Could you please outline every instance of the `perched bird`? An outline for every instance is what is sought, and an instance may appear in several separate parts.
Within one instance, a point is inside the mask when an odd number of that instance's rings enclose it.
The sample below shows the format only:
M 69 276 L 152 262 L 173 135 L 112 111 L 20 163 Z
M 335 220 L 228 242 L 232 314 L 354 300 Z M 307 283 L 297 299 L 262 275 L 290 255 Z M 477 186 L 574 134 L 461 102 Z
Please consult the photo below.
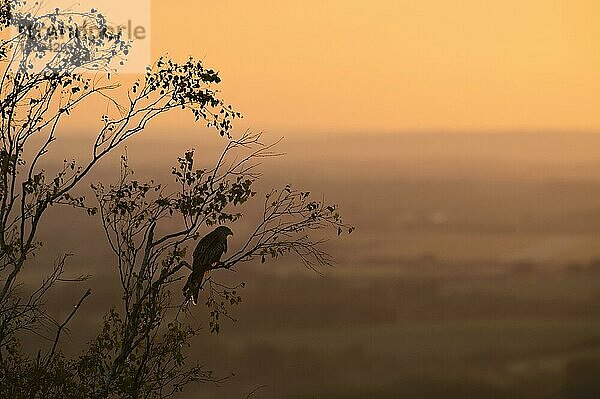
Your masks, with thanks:
M 227 237 L 234 234 L 227 226 L 219 226 L 210 233 L 203 237 L 198 243 L 194 251 L 193 256 L 192 272 L 189 277 L 183 289 L 183 295 L 188 300 L 191 298 L 194 304 L 197 304 L 199 293 L 205 273 L 210 270 L 214 264 L 220 261 L 221 257 L 227 250 Z

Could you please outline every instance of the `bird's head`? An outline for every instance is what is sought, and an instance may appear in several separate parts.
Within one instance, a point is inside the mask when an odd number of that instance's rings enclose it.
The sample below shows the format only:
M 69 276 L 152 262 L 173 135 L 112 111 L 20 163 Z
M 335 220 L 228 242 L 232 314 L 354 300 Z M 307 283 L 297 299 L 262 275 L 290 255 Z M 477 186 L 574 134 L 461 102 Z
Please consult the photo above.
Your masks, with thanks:
M 215 232 L 217 232 L 221 235 L 225 237 L 226 237 L 233 234 L 232 230 L 229 227 L 225 226 L 220 226 L 215 229 Z

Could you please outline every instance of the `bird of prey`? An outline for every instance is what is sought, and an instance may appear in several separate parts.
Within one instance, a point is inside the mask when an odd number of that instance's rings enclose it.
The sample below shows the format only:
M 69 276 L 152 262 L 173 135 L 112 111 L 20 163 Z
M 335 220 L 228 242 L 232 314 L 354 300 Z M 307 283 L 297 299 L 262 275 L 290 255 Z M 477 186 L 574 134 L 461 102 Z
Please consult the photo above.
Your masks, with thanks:
M 200 290 L 205 273 L 211 269 L 215 263 L 219 262 L 222 256 L 227 250 L 227 237 L 234 234 L 227 226 L 219 226 L 210 233 L 203 237 L 198 243 L 194 251 L 193 256 L 192 272 L 189 277 L 183 289 L 183 295 L 188 300 L 191 298 L 195 306 L 198 300 Z

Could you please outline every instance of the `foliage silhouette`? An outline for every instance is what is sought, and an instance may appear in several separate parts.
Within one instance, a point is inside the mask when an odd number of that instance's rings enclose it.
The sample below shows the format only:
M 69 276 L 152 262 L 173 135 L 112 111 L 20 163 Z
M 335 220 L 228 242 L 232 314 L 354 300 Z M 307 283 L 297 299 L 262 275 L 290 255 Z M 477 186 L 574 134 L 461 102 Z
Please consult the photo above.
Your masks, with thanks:
M 202 227 L 235 222 L 242 216 L 240 208 L 256 194 L 252 186 L 260 176 L 256 170 L 259 160 L 278 155 L 271 145 L 262 144 L 261 135 L 247 132 L 234 139 L 231 125 L 240 114 L 218 97 L 219 74 L 193 58 L 181 63 L 163 56 L 146 69 L 146 73 L 127 90 L 111 76 L 115 63 L 124 63 L 131 45 L 111 29 L 105 16 L 95 9 L 84 12 L 57 9 L 47 14 L 21 0 L 9 0 L 0 5 L 0 29 L 14 28 L 15 34 L 0 42 L 1 83 L 0 162 L 0 397 L 23 398 L 164 398 L 174 396 L 191 382 L 222 381 L 198 364 L 189 364 L 187 350 L 191 338 L 200 332 L 199 327 L 182 316 L 193 310 L 182 304 L 181 285 L 190 267 L 186 259 L 188 245 L 201 234 Z M 115 256 L 116 270 L 122 294 L 119 306 L 106 310 L 101 330 L 78 357 L 67 357 L 61 350 L 62 336 L 93 291 L 85 289 L 69 316 L 59 322 L 46 310 L 46 300 L 60 281 L 86 283 L 88 276 L 66 277 L 65 270 L 69 255 L 61 255 L 51 273 L 37 288 L 25 285 L 23 269 L 37 270 L 34 259 L 42 244 L 36 236 L 49 208 L 63 204 L 100 217 L 107 241 Z M 191 113 L 196 120 L 215 130 L 227 143 L 215 166 L 195 168 L 194 151 L 185 152 L 171 171 L 178 189 L 169 193 L 163 183 L 137 181 L 125 155 L 121 159 L 121 172 L 118 181 L 91 185 L 98 204 L 91 204 L 77 191 L 100 161 L 162 114 L 180 109 Z M 322 241 L 311 237 L 315 231 L 330 228 L 339 234 L 353 229 L 342 221 L 336 206 L 312 200 L 309 193 L 287 187 L 267 193 L 261 219 L 240 248 L 234 248 L 223 262 L 214 264 L 212 269 L 232 268 L 249 261 L 275 259 L 290 252 L 297 255 L 311 269 L 332 263 L 332 258 L 320 248 Z M 105 100 L 112 110 L 101 116 L 101 125 L 93 140 L 88 160 L 67 160 L 53 172 L 39 166 L 58 138 L 62 121 L 87 101 L 94 98 Z M 228 309 L 242 301 L 238 291 L 244 284 L 229 288 L 210 277 L 206 283 L 206 302 L 210 331 L 218 333 L 222 317 L 230 317 Z M 34 352 L 22 344 L 22 338 L 33 333 L 47 338 L 47 345 Z M 81 26 L 93 26 L 92 30 L 80 31 Z

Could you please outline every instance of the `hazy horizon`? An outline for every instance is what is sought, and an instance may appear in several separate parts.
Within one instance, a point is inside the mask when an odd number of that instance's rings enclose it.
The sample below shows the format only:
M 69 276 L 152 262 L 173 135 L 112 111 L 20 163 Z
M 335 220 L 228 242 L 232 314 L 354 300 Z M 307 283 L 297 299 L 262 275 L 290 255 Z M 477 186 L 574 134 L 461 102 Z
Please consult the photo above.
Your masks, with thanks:
M 441 391 L 460 399 L 465 392 L 486 397 L 530 397 L 539 379 L 558 387 L 563 371 L 579 358 L 580 350 L 593 355 L 598 350 L 593 341 L 600 335 L 600 321 L 592 314 L 597 305 L 600 220 L 600 159 L 593 150 L 600 147 L 600 135 L 464 135 L 350 136 L 291 137 L 279 146 L 287 155 L 264 162 L 259 197 L 270 187 L 290 183 L 339 203 L 343 216 L 358 228 L 351 236 L 329 241 L 326 247 L 338 259 L 335 268 L 323 268 L 324 278 L 305 268 L 296 258 L 285 258 L 278 263 L 244 265 L 237 273 L 219 272 L 216 277 L 233 282 L 245 281 L 244 302 L 235 315 L 239 323 L 226 323 L 220 336 L 204 336 L 194 344 L 193 356 L 211 365 L 220 376 L 235 374 L 223 387 L 203 386 L 186 391 L 186 397 L 221 398 L 243 395 L 264 384 L 256 398 L 308 398 L 325 391 L 338 398 L 405 395 L 422 398 L 438 398 Z M 55 209 L 40 234 L 46 244 L 37 263 L 61 251 L 75 251 L 70 268 L 93 275 L 94 292 L 87 309 L 73 327 L 73 351 L 93 333 L 114 289 L 114 259 L 103 239 L 98 220 L 69 209 Z M 170 182 L 170 164 L 186 149 L 196 147 L 197 165 L 210 164 L 226 140 L 203 130 L 198 137 L 164 139 L 166 132 L 153 128 L 128 143 L 128 158 L 137 178 Z M 103 162 L 90 181 L 115 181 L 120 150 Z M 246 217 L 231 227 L 238 233 L 230 241 L 232 249 L 255 218 L 252 200 Z M 82 144 L 64 140 L 55 147 L 70 155 L 83 149 Z M 69 310 L 60 306 L 78 293 L 65 290 L 57 299 L 58 316 Z M 59 150 L 49 156 L 62 163 Z M 557 364 L 556 369 L 545 369 L 545 364 Z M 319 376 L 336 375 L 333 381 Z

